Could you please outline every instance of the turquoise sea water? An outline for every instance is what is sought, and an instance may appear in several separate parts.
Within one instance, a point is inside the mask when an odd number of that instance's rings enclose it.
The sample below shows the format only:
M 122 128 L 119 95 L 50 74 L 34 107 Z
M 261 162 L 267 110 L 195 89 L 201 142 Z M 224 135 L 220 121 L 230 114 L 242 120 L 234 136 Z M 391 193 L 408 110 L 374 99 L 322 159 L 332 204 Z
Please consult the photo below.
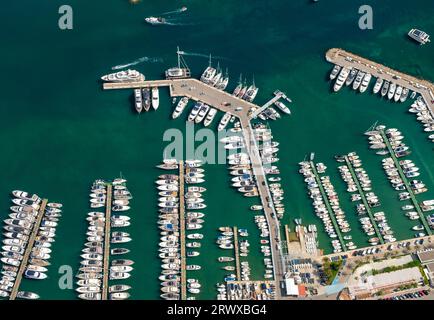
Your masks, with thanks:
M 359 227 L 356 215 L 332 156 L 356 150 L 364 163 L 392 227 L 399 239 L 412 237 L 411 224 L 403 215 L 395 192 L 390 186 L 381 168 L 381 158 L 368 148 L 367 139 L 361 134 L 375 121 L 400 128 L 413 152 L 410 158 L 420 167 L 422 179 L 431 190 L 417 199 L 434 198 L 434 171 L 433 150 L 415 117 L 406 112 L 411 102 L 400 104 L 389 103 L 367 93 L 362 95 L 345 88 L 338 94 L 331 94 L 327 79 L 331 66 L 324 59 L 325 51 L 332 47 L 340 47 L 405 72 L 434 81 L 434 48 L 432 44 L 421 47 L 408 40 L 406 34 L 411 27 L 418 27 L 434 35 L 433 1 L 414 1 L 412 7 L 404 0 L 373 2 L 374 30 L 363 31 L 358 28 L 358 9 L 365 1 L 327 0 L 312 4 L 309 0 L 279 1 L 209 1 L 162 1 L 132 5 L 125 1 L 68 1 L 74 10 L 74 30 L 62 31 L 57 28 L 58 8 L 65 2 L 56 0 L 37 2 L 25 0 L 6 4 L 0 13 L 2 46 L 0 52 L 2 76 L 0 80 L 0 146 L 2 153 L 0 160 L 0 200 L 3 218 L 7 216 L 11 189 L 24 189 L 64 204 L 64 215 L 60 223 L 47 280 L 40 282 L 23 281 L 22 288 L 37 292 L 45 299 L 75 299 L 74 290 L 59 290 L 57 269 L 64 264 L 77 269 L 85 236 L 89 186 L 97 178 L 112 179 L 121 173 L 129 180 L 128 185 L 133 195 L 130 232 L 132 237 L 130 258 L 136 261 L 132 277 L 124 282 L 134 286 L 131 292 L 134 299 L 157 299 L 159 294 L 157 246 L 159 235 L 156 227 L 157 203 L 154 180 L 161 173 L 154 166 L 161 161 L 164 145 L 162 138 L 164 131 L 170 127 L 185 130 L 184 119 L 170 120 L 172 105 L 167 92 L 161 90 L 159 111 L 140 115 L 133 113 L 130 91 L 102 92 L 98 77 L 110 72 L 112 67 L 144 57 L 159 58 L 162 62 L 134 65 L 150 79 L 160 79 L 164 70 L 176 63 L 176 45 L 186 52 L 218 55 L 221 66 L 229 69 L 231 80 L 228 91 L 235 87 L 240 73 L 250 79 L 254 76 L 260 91 L 256 101 L 259 105 L 267 101 L 275 89 L 283 90 L 293 99 L 292 116 L 270 123 L 275 139 L 280 142 L 279 163 L 285 196 L 286 213 L 283 222 L 291 225 L 294 218 L 302 217 L 304 223 L 321 223 L 314 215 L 302 178 L 298 173 L 298 163 L 311 152 L 329 167 L 327 171 L 338 190 L 358 245 L 366 245 L 366 239 Z M 216 247 L 217 227 L 225 225 L 245 227 L 250 231 L 252 279 L 260 279 L 264 273 L 253 213 L 247 208 L 256 201 L 244 198 L 229 187 L 230 179 L 225 165 L 206 165 L 206 222 L 203 230 L 206 235 L 198 262 L 203 269 L 191 275 L 200 279 L 204 286 L 199 298 L 215 299 L 215 283 L 222 281 L 225 273 L 215 261 L 223 252 Z M 154 27 L 144 24 L 143 17 L 173 10 L 183 5 L 189 6 L 187 12 L 174 18 L 181 25 Z M 198 76 L 207 64 L 207 58 L 195 55 L 185 57 L 194 75 Z M 320 234 L 320 245 L 330 252 L 327 236 Z

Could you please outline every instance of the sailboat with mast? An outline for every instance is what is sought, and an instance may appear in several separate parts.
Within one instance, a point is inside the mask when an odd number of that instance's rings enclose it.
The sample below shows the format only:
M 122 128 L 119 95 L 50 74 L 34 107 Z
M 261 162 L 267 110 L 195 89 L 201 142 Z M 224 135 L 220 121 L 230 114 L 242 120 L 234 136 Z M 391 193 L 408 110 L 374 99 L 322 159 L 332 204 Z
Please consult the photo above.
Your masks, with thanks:
M 200 81 L 204 82 L 205 83 L 210 83 L 214 77 L 216 73 L 216 69 L 212 67 L 211 53 L 209 59 L 209 64 L 201 76 Z
M 243 83 L 242 88 L 239 92 L 237 96 L 239 98 L 243 98 L 246 93 L 248 89 L 246 82 L 246 78 Z
M 251 102 L 253 101 L 257 94 L 259 89 L 255 86 L 255 84 L 254 75 L 253 78 L 252 84 L 247 90 L 244 96 L 243 97 L 244 100 Z
M 167 70 L 166 70 L 165 74 L 167 79 L 178 79 L 187 78 L 191 76 L 191 72 L 183 57 L 184 51 L 180 51 L 178 46 L 177 51 L 178 65 Z
M 222 77 L 222 75 L 223 75 L 219 65 L 219 64 L 218 62 L 217 69 L 217 73 L 212 79 L 210 85 L 215 86 L 216 86 L 218 82 L 219 82 Z
M 220 80 L 217 84 L 216 87 L 221 90 L 223 90 L 227 87 L 229 80 L 228 69 L 226 68 L 225 74 Z
M 240 92 L 243 86 L 242 81 L 242 74 L 240 74 L 240 78 L 237 86 L 234 90 L 233 93 L 234 96 L 238 96 L 238 95 Z

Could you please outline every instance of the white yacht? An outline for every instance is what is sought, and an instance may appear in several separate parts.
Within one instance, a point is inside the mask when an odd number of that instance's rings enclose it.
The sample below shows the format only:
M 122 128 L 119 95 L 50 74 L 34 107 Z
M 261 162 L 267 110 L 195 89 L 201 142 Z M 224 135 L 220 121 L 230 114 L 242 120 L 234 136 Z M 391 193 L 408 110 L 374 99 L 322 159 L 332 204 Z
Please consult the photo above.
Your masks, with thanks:
M 189 100 L 187 97 L 183 97 L 178 103 L 174 110 L 172 114 L 172 119 L 174 119 L 178 118 L 183 111 L 187 105 Z
M 333 87 L 334 92 L 336 92 L 340 90 L 345 82 L 348 76 L 350 71 L 348 68 L 344 67 L 340 72 L 338 78 L 335 83 L 334 88 Z
M 363 79 L 364 79 L 365 73 L 362 71 L 358 71 L 357 75 L 352 85 L 352 87 L 354 90 L 358 90 L 361 84 Z
M 389 90 L 387 96 L 390 101 L 394 96 L 396 89 L 396 85 L 395 83 L 391 83 L 389 87 Z
M 201 108 L 203 104 L 202 102 L 197 102 L 194 106 L 190 113 L 188 117 L 188 121 L 191 122 L 193 122 L 197 116 L 199 111 Z
M 135 70 L 127 69 L 129 70 L 121 71 L 102 76 L 101 80 L 108 82 L 130 82 L 143 81 L 145 80 L 145 76 L 137 71 Z
M 415 40 L 421 44 L 425 44 L 430 41 L 429 37 L 430 37 L 427 33 L 422 31 L 418 29 L 411 29 L 408 34 L 409 37 Z
M 158 87 L 153 87 L 152 90 L 152 106 L 154 110 L 157 110 L 159 106 L 159 92 Z
M 166 24 L 167 22 L 165 18 L 159 17 L 151 17 L 153 16 L 143 19 L 148 23 L 154 25 L 159 25 Z
M 364 77 L 360 87 L 360 91 L 361 93 L 365 92 L 368 87 L 371 80 L 372 76 L 371 74 L 367 73 Z
M 388 92 L 390 84 L 389 81 L 385 80 L 381 90 L 381 95 L 382 97 L 386 96 L 386 95 Z
M 218 126 L 218 131 L 220 131 L 224 129 L 227 125 L 231 117 L 232 116 L 228 113 L 225 113 L 223 117 L 222 117 Z
M 134 89 L 135 99 L 135 107 L 137 112 L 140 113 L 142 112 L 143 108 L 142 96 L 141 91 L 140 89 Z
M 287 114 L 291 114 L 291 111 L 290 110 L 286 105 L 279 101 L 276 101 L 274 104 L 283 112 Z
M 210 109 L 204 121 L 204 126 L 209 126 L 215 117 L 217 113 L 217 109 L 214 108 L 210 108 Z
M 394 95 L 394 101 L 396 102 L 400 101 L 401 96 L 402 94 L 403 88 L 400 86 L 399 85 L 396 89 L 396 91 Z
M 330 80 L 334 80 L 337 76 L 341 70 L 341 66 L 337 65 L 335 65 L 332 70 L 329 77 L 330 77 Z
M 208 105 L 205 104 L 204 103 L 198 113 L 197 117 L 194 120 L 196 124 L 200 123 L 205 117 L 210 108 Z
M 382 86 L 384 81 L 382 78 L 377 78 L 376 82 L 373 89 L 373 93 L 376 94 L 379 92 L 380 92 Z

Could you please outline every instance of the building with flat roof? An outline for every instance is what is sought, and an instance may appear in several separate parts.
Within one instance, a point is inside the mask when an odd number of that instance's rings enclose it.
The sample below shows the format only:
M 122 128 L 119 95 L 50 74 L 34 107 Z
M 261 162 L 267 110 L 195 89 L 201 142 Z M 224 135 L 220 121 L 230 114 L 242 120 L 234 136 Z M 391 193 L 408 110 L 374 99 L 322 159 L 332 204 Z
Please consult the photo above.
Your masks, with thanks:
M 285 290 L 286 296 L 298 296 L 299 294 L 299 290 L 298 285 L 295 284 L 295 280 L 292 278 L 289 278 L 285 279 L 285 286 L 286 292 Z
M 424 264 L 434 262 L 434 250 L 429 250 L 425 251 L 421 251 L 417 253 L 417 255 L 421 263 Z
M 416 283 L 421 284 L 424 279 L 418 267 L 413 267 L 390 272 L 367 276 L 366 278 L 362 279 L 356 284 L 348 287 L 350 295 L 354 299 L 364 299 L 374 295 L 380 291 L 386 293 L 405 285 Z

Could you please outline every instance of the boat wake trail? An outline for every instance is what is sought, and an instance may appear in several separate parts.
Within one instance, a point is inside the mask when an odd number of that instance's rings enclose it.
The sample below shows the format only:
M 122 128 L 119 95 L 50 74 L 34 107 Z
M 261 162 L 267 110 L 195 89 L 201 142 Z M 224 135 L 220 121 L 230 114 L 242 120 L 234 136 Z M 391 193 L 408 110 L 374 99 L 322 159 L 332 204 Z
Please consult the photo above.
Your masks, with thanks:
M 126 68 L 132 66 L 142 63 L 148 62 L 149 63 L 160 63 L 164 61 L 160 58 L 156 58 L 148 57 L 144 56 L 144 57 L 139 58 L 132 62 L 125 64 L 117 65 L 111 68 L 113 70 L 117 70 Z
M 164 16 L 174 14 L 179 14 L 186 11 L 188 9 L 185 7 L 183 7 L 172 11 L 170 11 L 160 14 L 160 16 Z

